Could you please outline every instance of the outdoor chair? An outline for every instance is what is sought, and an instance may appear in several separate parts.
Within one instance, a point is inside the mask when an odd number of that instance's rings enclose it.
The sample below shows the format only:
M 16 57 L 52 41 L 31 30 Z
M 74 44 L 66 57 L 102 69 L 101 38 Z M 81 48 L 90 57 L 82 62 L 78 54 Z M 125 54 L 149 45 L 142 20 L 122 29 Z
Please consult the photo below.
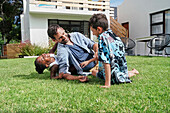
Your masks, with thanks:
M 155 52 L 156 50 L 158 55 L 161 51 L 163 51 L 166 47 L 170 47 L 170 34 L 160 34 L 162 35 L 158 35 L 150 40 L 147 44 L 147 47 L 151 49 L 155 49 Z M 166 54 L 170 54 L 170 53 L 164 53 Z
M 124 45 L 126 53 L 128 50 L 129 50 L 134 48 L 136 44 L 131 38 L 124 37 L 120 37 Z

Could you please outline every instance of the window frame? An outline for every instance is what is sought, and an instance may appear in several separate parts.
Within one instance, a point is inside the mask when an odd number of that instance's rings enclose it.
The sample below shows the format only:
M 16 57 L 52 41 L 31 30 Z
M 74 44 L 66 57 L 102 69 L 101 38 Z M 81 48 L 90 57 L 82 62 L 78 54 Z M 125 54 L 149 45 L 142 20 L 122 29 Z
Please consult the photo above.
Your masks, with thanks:
M 71 32 L 75 32 L 75 31 L 71 31 L 71 28 L 74 27 L 79 27 L 80 31 L 76 31 L 78 32 L 79 32 L 85 35 L 84 32 L 84 22 L 88 22 L 89 21 L 84 21 L 72 20 L 68 20 L 54 19 L 48 19 L 48 27 L 50 25 L 50 21 L 57 21 L 53 24 L 57 24 L 61 26 L 61 27 L 68 26 L 67 30 L 69 31 L 65 31 L 70 33 Z M 70 24 L 59 24 L 59 21 L 64 21 L 62 22 L 66 21 Z M 73 24 L 70 22 L 80 22 L 79 26 L 78 24 Z M 90 30 L 88 27 L 88 36 L 90 39 Z M 83 27 L 82 28 L 82 26 L 83 26 Z M 65 28 L 65 30 L 66 30 L 66 29 Z
M 167 10 L 158 11 L 160 12 L 155 12 L 150 14 L 150 34 L 151 36 L 156 35 L 166 34 L 165 33 L 165 26 L 166 28 L 165 23 L 165 12 L 169 10 L 170 10 L 170 9 L 165 9 Z M 152 23 L 152 19 L 153 15 L 159 14 L 162 13 L 163 13 L 163 21 L 162 22 L 158 22 Z M 162 33 L 153 33 L 152 31 L 152 27 L 157 25 L 162 25 L 163 26 L 163 30 Z

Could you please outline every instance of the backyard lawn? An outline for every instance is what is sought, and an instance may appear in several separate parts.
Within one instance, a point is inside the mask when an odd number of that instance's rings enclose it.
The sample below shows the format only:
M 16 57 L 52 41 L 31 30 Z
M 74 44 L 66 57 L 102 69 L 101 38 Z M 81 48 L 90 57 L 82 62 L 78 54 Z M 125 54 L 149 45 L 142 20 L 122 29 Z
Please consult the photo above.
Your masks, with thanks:
M 127 56 L 128 68 L 130 69 L 135 68 L 141 73 L 133 78 L 132 76 L 133 83 L 129 84 L 112 85 L 111 88 L 107 89 L 99 88 L 99 86 L 103 85 L 104 81 L 91 76 L 89 76 L 89 82 L 85 83 L 81 83 L 77 81 L 57 80 L 51 80 L 49 71 L 45 70 L 44 74 L 39 74 L 35 72 L 34 62 L 35 58 L 31 58 L 27 59 L 26 58 L 10 59 L 0 59 L 0 112 L 59 112 L 82 112 L 86 113 L 91 112 L 162 112 L 170 112 L 170 92 L 169 88 L 170 72 L 170 58 L 164 57 L 157 57 Z

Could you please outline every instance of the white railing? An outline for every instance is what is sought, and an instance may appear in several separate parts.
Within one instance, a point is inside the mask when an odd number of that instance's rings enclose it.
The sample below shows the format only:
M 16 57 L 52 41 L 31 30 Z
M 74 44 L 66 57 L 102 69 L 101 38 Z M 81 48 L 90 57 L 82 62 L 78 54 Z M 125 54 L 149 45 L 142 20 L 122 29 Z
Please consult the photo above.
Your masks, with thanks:
M 36 0 L 30 0 L 30 4 L 38 4 L 51 6 L 55 6 L 55 8 L 60 9 L 62 8 L 63 9 L 81 10 L 94 11 L 101 11 L 110 10 L 110 0 L 99 0 L 98 2 L 96 1 L 80 0 L 48 0 L 44 1 Z
M 110 15 L 113 19 L 115 16 L 114 11 L 115 9 L 114 8 L 110 8 Z

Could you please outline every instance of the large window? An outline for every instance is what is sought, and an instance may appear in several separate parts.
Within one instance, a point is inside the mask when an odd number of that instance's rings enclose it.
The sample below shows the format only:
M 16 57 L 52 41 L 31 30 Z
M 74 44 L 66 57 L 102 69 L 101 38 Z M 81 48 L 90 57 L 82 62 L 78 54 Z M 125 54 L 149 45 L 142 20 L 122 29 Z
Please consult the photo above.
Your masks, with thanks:
M 151 35 L 155 35 L 166 34 L 170 34 L 170 9 L 169 9 L 167 10 L 166 10 L 150 14 L 151 25 L 150 29 L 151 27 Z
M 149 28 L 151 28 L 150 32 L 151 30 L 151 35 L 159 35 L 166 34 L 170 34 L 170 9 L 166 10 L 150 14 L 150 19 L 151 27 Z M 168 47 L 165 48 L 165 54 L 168 54 L 169 56 L 170 52 L 170 45 L 169 43 Z M 160 45 L 159 41 L 155 40 L 155 46 L 159 46 Z M 155 54 L 163 54 L 163 51 L 155 51 Z M 170 35 L 167 35 L 165 42 L 167 40 L 170 40 L 169 37 Z
M 89 33 L 88 22 L 89 21 L 80 21 L 66 20 L 51 19 L 48 20 L 48 25 L 57 24 L 61 26 L 61 27 L 65 29 L 65 31 L 69 33 L 72 32 L 79 32 L 83 34 L 87 37 L 90 37 Z

